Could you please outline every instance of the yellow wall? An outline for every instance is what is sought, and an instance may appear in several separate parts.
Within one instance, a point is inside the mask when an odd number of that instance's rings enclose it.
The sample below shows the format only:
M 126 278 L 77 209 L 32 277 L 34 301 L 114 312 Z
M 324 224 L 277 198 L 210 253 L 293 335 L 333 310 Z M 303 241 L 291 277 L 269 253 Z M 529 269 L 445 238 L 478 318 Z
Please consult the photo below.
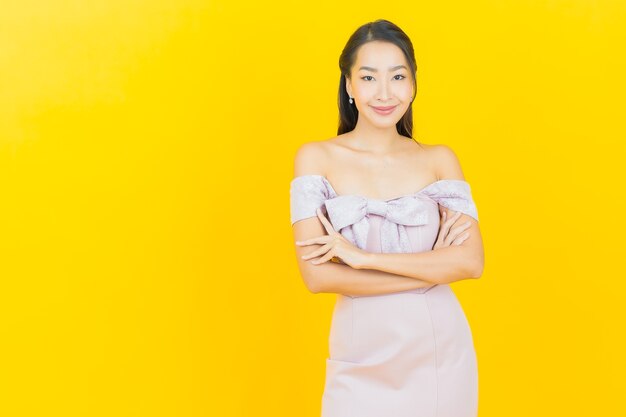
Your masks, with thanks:
M 290 225 L 288 193 L 295 149 L 303 142 L 326 139 L 336 134 L 339 54 L 350 34 L 364 22 L 384 17 L 400 25 L 413 40 L 417 56 L 419 91 L 414 104 L 416 137 L 424 143 L 446 143 L 457 152 L 478 207 L 486 253 L 484 277 L 452 284 L 471 323 L 479 361 L 480 416 L 606 416 L 624 413 L 625 344 L 622 338 L 626 302 L 624 276 L 624 127 L 626 3 L 617 0 L 424 2 L 318 1 L 314 4 L 175 0 L 40 1 L 1 2 L 0 19 L 0 416 L 319 416 L 333 295 L 308 293 L 298 275 Z

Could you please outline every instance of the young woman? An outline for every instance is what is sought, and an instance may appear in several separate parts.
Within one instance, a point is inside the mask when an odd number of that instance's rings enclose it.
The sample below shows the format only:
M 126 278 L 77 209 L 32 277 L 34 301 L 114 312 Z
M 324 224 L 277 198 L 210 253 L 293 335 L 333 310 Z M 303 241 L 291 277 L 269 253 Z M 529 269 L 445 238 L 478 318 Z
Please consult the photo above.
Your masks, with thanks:
M 481 277 L 484 255 L 476 208 L 456 155 L 448 146 L 419 144 L 412 136 L 412 102 L 417 90 L 415 57 L 411 41 L 401 29 L 387 20 L 379 20 L 362 25 L 350 38 L 339 59 L 341 73 L 339 95 L 340 122 L 337 137 L 301 145 L 295 156 L 295 172 L 290 191 L 291 215 L 300 271 L 307 288 L 314 293 L 337 293 L 331 326 L 324 392 L 321 417 L 476 417 L 478 405 L 477 363 L 471 331 L 463 310 L 449 284 L 459 280 Z

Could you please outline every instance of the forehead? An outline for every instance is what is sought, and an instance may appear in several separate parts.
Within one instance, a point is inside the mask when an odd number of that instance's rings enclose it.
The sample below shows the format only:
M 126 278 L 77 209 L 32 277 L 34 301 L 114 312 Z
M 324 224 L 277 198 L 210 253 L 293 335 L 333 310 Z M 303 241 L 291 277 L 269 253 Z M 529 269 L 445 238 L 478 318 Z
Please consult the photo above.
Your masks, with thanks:
M 372 41 L 361 46 L 358 50 L 355 65 L 357 69 L 362 65 L 370 66 L 383 69 L 394 64 L 406 64 L 406 59 L 401 49 L 393 43 L 380 41 Z

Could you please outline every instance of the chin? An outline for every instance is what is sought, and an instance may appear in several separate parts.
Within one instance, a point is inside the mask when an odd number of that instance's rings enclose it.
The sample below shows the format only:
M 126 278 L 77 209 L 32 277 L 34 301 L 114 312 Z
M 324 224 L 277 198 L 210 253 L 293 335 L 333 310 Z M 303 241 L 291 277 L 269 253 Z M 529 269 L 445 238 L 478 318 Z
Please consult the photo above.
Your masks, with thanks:
M 381 128 L 396 126 L 398 122 L 399 122 L 401 118 L 393 118 L 395 119 L 386 118 L 382 121 L 381 118 L 377 118 L 378 115 L 374 115 L 374 117 L 370 118 L 370 123 L 376 127 Z

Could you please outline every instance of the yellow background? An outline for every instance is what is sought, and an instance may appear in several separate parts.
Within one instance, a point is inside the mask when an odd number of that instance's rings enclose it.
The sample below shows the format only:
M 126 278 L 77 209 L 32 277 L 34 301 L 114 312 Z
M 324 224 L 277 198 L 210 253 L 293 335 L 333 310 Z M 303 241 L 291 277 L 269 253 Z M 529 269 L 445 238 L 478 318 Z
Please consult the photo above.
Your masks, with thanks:
M 350 34 L 363 23 L 384 17 L 399 25 L 413 40 L 418 62 L 418 93 L 414 104 L 415 136 L 420 142 L 447 144 L 457 152 L 478 207 L 486 253 L 483 278 L 452 283 L 471 324 L 479 362 L 480 416 L 612 416 L 625 414 L 624 269 L 624 128 L 626 4 L 620 0 L 423 2 L 245 2 L 174 0 L 1 1 L 0 29 L 0 416 L 319 416 L 328 333 L 335 295 L 308 293 L 298 274 L 290 224 L 288 194 L 295 150 L 301 143 L 333 137 L 337 126 L 338 57 Z

